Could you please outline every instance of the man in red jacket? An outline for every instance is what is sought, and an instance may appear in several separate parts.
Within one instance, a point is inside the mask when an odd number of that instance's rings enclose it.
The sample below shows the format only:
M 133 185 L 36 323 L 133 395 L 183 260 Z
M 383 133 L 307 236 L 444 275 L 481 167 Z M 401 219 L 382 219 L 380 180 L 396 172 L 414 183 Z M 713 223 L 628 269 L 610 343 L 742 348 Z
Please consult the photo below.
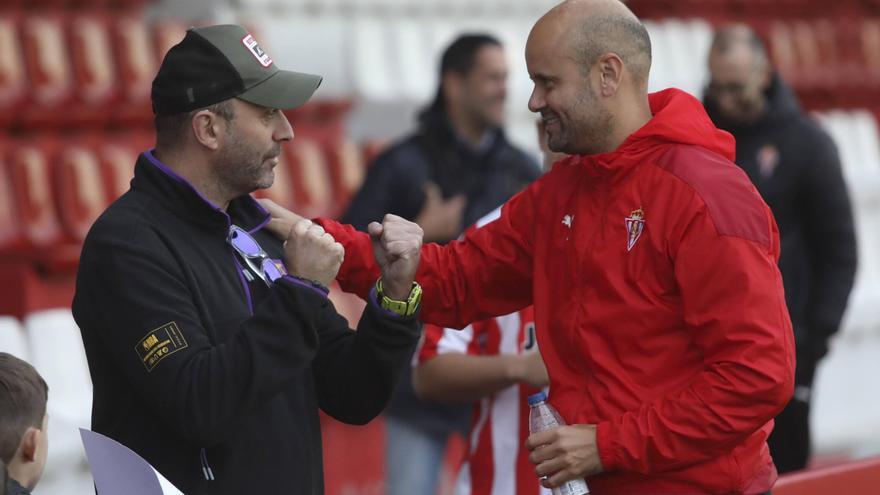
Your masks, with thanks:
M 418 278 L 424 288 L 423 321 L 457 329 L 471 322 L 514 311 L 534 303 L 539 347 L 550 377 L 551 402 L 570 425 L 529 437 L 527 444 L 537 473 L 549 488 L 571 478 L 586 477 L 594 494 L 764 493 L 778 478 L 766 442 L 775 417 L 792 395 L 794 363 L 793 336 L 778 269 L 779 239 L 774 219 L 747 177 L 733 162 L 734 142 L 730 135 L 714 127 L 697 99 L 676 89 L 647 94 L 651 42 L 641 22 L 617 0 L 586 0 L 562 2 L 537 22 L 529 35 L 525 58 L 535 87 L 528 106 L 544 118 L 550 149 L 571 155 L 505 205 L 500 218 L 455 243 L 423 246 Z M 377 242 L 386 257 L 412 256 L 401 247 L 419 228 L 390 214 L 381 225 L 372 223 L 369 236 L 325 219 L 321 223 L 347 250 L 338 279 L 344 289 L 365 296 L 378 275 L 370 244 Z M 275 209 L 274 229 L 283 231 L 297 216 Z

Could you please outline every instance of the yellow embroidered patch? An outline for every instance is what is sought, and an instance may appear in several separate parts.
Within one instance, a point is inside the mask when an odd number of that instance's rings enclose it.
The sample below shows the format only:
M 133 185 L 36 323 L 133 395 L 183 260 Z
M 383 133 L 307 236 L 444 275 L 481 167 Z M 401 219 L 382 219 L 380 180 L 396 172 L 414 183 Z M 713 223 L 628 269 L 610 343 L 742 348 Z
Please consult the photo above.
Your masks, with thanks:
M 168 356 L 189 346 L 184 337 L 177 326 L 176 322 L 172 321 L 150 332 L 135 346 L 135 350 L 142 361 L 147 371 L 151 372 L 159 362 Z

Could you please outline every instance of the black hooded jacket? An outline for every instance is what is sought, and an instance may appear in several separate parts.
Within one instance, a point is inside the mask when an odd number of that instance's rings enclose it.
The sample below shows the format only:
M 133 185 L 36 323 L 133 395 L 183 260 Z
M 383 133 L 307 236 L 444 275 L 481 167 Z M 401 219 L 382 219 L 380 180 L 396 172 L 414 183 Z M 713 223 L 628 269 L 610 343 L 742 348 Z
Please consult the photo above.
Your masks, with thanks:
M 354 333 L 320 288 L 288 275 L 269 286 L 254 275 L 226 240 L 231 223 L 250 232 L 270 258 L 283 259 L 282 243 L 264 228 L 270 217 L 249 195 L 238 197 L 223 211 L 199 195 L 194 188 L 147 152 L 139 158 L 130 190 L 106 210 L 91 229 L 84 243 L 72 311 L 82 333 L 94 388 L 92 429 L 117 440 L 141 455 L 187 495 L 248 493 L 323 494 L 322 456 L 319 408 L 341 422 L 366 424 L 382 410 L 420 335 L 416 317 L 400 318 L 368 304 Z
M 363 231 L 371 221 L 380 221 L 387 212 L 414 221 L 421 211 L 426 198 L 424 188 L 428 182 L 434 182 L 440 189 L 445 199 L 461 194 L 467 199 L 461 224 L 463 228 L 471 225 L 509 199 L 540 175 L 539 165 L 525 153 L 508 142 L 501 129 L 493 131 L 483 149 L 475 150 L 456 136 L 444 111 L 435 105 L 421 114 L 419 131 L 379 155 L 371 166 L 362 187 L 349 206 L 341 221 Z
M 748 175 L 772 210 L 780 231 L 781 241 L 780 270 L 782 274 L 787 303 L 795 331 L 799 363 L 812 360 L 813 364 L 827 352 L 828 338 L 838 330 L 854 280 L 856 268 L 856 243 L 851 206 L 836 147 L 829 135 L 811 118 L 803 113 L 795 96 L 777 75 L 766 92 L 767 101 L 764 114 L 751 125 L 738 125 L 725 121 L 710 98 L 706 100 L 707 111 L 717 126 L 732 133 L 736 140 L 736 162 Z

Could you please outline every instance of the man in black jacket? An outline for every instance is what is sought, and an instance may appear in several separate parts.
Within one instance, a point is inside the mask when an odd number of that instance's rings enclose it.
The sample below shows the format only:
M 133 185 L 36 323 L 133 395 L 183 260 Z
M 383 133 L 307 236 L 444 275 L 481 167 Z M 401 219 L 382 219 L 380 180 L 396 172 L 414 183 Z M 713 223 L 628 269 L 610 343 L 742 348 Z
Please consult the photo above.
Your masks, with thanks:
M 482 34 L 463 35 L 451 43 L 441 58 L 438 90 L 435 100 L 421 114 L 417 131 L 380 155 L 371 166 L 362 187 L 349 206 L 342 220 L 363 231 L 371 221 L 380 221 L 387 212 L 416 222 L 423 228 L 426 241 L 446 242 L 459 236 L 464 229 L 496 208 L 540 175 L 540 167 L 532 158 L 508 142 L 501 128 L 505 117 L 507 67 L 503 49 L 498 39 Z M 454 431 L 467 433 L 470 421 L 469 407 L 422 401 L 414 395 L 409 369 L 402 379 L 385 414 L 387 430 L 387 493 L 391 495 L 434 492 L 448 433 Z
M 131 189 L 106 210 L 91 229 L 83 249 L 72 311 L 81 329 L 94 386 L 92 428 L 134 449 L 186 494 L 255 493 L 323 494 L 321 439 L 318 408 L 346 423 L 365 424 L 382 410 L 419 336 L 417 314 L 421 293 L 413 278 L 418 262 L 418 245 L 397 245 L 381 260 L 383 276 L 354 333 L 328 300 L 326 285 L 333 280 L 343 257 L 342 247 L 319 227 L 305 220 L 292 228 L 283 243 L 264 230 L 270 216 L 248 193 L 271 185 L 282 144 L 293 137 L 291 126 L 280 109 L 302 105 L 320 84 L 321 77 L 279 70 L 250 34 L 237 25 L 189 29 L 184 40 L 169 51 L 153 83 L 152 97 L 157 129 L 157 147 L 139 156 Z
M 488 35 L 476 34 L 458 37 L 444 52 L 440 66 L 440 82 L 435 99 L 420 115 L 418 130 L 378 156 L 370 168 L 364 184 L 347 209 L 342 221 L 364 231 L 371 221 L 381 221 L 384 214 L 391 213 L 419 223 L 425 231 L 426 241 L 445 242 L 458 237 L 465 228 L 496 208 L 540 175 L 540 168 L 535 160 L 509 142 L 502 131 L 505 114 L 507 68 L 503 48 L 498 40 Z
M 771 68 L 762 42 L 749 27 L 733 25 L 718 30 L 712 45 L 709 61 L 711 77 L 705 100 L 708 113 L 718 127 L 731 132 L 736 139 L 737 164 L 744 169 L 774 213 L 781 234 L 781 254 L 779 263 L 797 345 L 796 387 L 793 399 L 776 419 L 776 425 L 768 441 L 775 464 L 780 473 L 805 468 L 810 452 L 809 417 L 810 397 L 816 366 L 828 350 L 829 339 L 838 329 L 853 283 L 856 266 L 856 245 L 851 207 L 836 148 L 830 137 L 811 119 L 802 112 L 795 96 Z

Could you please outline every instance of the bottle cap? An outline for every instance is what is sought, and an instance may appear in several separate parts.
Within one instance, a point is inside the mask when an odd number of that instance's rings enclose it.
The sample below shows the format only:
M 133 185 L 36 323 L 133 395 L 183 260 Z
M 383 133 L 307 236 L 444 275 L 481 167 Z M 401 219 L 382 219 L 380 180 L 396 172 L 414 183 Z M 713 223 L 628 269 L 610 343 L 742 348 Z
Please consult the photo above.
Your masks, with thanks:
M 542 402 L 546 402 L 547 398 L 546 394 L 543 392 L 539 392 L 528 397 L 528 402 L 530 406 L 532 406 Z

